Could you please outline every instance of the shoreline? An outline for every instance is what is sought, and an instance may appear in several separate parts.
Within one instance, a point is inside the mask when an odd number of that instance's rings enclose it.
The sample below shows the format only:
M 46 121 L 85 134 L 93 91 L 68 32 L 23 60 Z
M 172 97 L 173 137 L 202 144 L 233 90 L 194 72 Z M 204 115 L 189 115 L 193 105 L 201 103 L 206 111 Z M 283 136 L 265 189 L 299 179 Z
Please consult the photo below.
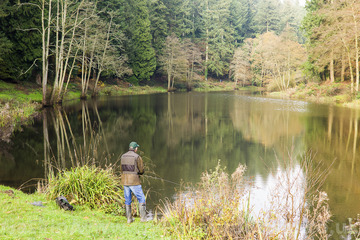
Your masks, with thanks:
M 9 142 L 12 134 L 23 126 L 32 123 L 34 119 L 38 117 L 42 108 L 41 102 L 42 96 L 41 86 L 34 83 L 7 83 L 0 80 L 0 141 Z M 298 100 L 303 100 L 318 103 L 333 104 L 344 107 L 355 109 L 360 109 L 360 97 L 353 97 L 350 92 L 348 83 L 333 83 L 325 82 L 321 84 L 301 84 L 293 88 L 290 88 L 285 91 L 269 92 L 262 88 L 250 86 L 236 89 L 237 90 L 259 90 L 264 91 L 268 97 Z M 136 95 L 162 93 L 167 93 L 166 86 L 132 86 L 125 83 L 118 85 L 112 85 L 104 84 L 99 87 L 99 92 L 98 97 L 105 96 L 115 96 Z M 227 91 L 234 91 L 234 83 L 223 81 L 222 82 L 211 80 L 205 82 L 199 82 L 191 91 L 198 92 Z M 64 98 L 64 102 L 73 101 L 80 101 L 81 92 L 79 86 L 72 83 Z M 89 93 L 88 98 L 92 98 Z

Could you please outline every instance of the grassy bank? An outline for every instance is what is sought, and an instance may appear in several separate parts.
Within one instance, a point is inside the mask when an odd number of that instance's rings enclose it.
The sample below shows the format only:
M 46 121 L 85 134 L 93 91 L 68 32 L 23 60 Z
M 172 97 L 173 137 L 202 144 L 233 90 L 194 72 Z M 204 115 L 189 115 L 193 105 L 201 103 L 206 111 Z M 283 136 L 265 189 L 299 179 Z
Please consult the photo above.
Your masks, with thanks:
M 133 224 L 127 224 L 125 216 L 117 216 L 103 213 L 102 211 L 92 210 L 86 207 L 76 207 L 76 211 L 65 211 L 59 208 L 53 200 L 47 200 L 46 195 L 37 193 L 33 194 L 26 194 L 11 188 L 0 185 L 0 202 L 1 206 L 0 215 L 0 239 L 50 239 L 54 240 L 59 239 L 164 239 L 162 227 L 151 222 L 142 223 L 137 217 Z M 35 206 L 30 203 L 41 201 L 44 207 Z
M 350 89 L 350 85 L 348 82 L 336 83 L 324 82 L 320 84 L 315 83 L 301 84 L 282 92 L 275 92 L 269 93 L 269 96 L 274 97 L 296 99 L 303 99 L 309 101 L 321 103 L 331 103 L 353 108 L 359 108 L 360 106 L 359 96 L 352 96 Z
M 42 98 L 41 92 L 39 88 L 34 88 L 33 85 L 25 84 L 21 85 L 15 84 L 11 84 L 0 81 L 0 140 L 7 141 L 10 137 L 13 131 L 18 130 L 23 124 L 31 123 L 33 119 L 36 115 L 41 106 L 40 102 Z

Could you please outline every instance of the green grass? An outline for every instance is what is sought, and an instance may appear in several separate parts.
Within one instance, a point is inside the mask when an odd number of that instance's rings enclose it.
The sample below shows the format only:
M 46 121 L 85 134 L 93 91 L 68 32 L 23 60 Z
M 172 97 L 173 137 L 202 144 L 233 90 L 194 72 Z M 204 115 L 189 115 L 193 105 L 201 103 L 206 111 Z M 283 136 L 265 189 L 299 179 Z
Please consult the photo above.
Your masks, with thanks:
M 27 84 L 19 85 L 21 84 L 13 84 L 7 83 L 3 81 L 0 81 L 0 100 L 9 101 L 17 101 L 21 103 L 26 102 L 30 102 L 34 101 L 37 102 L 41 102 L 42 98 L 42 93 L 40 88 L 34 88 Z
M 160 226 L 151 222 L 142 223 L 137 217 L 133 224 L 127 224 L 125 216 L 117 216 L 105 213 L 101 211 L 91 210 L 86 207 L 75 206 L 76 210 L 72 212 L 63 210 L 58 207 L 54 200 L 48 200 L 44 194 L 34 193 L 36 194 L 26 194 L 13 189 L 14 193 L 13 197 L 3 192 L 12 188 L 0 185 L 0 202 L 1 206 L 0 215 L 0 239 L 50 239 L 54 240 L 61 239 L 165 239 L 163 232 Z M 30 205 L 36 201 L 41 201 L 45 207 L 41 207 Z

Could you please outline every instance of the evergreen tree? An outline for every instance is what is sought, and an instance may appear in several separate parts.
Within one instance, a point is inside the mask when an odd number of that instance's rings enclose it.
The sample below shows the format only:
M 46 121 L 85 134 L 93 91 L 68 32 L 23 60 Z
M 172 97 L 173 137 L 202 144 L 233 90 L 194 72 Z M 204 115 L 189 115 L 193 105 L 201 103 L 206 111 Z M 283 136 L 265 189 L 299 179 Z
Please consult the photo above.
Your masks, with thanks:
M 18 1 L 12 0 L 7 0 L 0 3 L 0 30 L 0 35 L 1 41 L 0 52 L 2 60 L 0 64 L 0 78 L 4 79 L 13 80 L 24 79 L 28 78 L 40 70 L 36 68 L 36 60 L 41 58 L 41 38 L 39 33 L 37 30 L 40 25 L 39 15 L 39 11 L 36 7 L 27 5 L 17 6 Z M 29 1 L 34 3 L 34 1 Z
M 171 33 L 173 33 L 180 37 L 181 33 L 180 29 L 179 31 L 179 27 L 181 24 L 182 18 L 181 14 L 182 10 L 182 0 L 163 0 L 163 2 L 167 8 L 168 9 L 168 13 L 166 16 L 166 20 L 168 24 L 170 34 Z
M 168 14 L 168 10 L 164 3 L 160 0 L 149 0 L 148 4 L 149 10 L 149 19 L 151 23 L 150 27 L 150 31 L 152 36 L 152 45 L 154 48 L 156 52 L 157 57 L 158 57 L 163 54 L 163 50 L 167 35 L 168 35 L 168 27 L 165 16 L 169 15 Z
M 317 14 L 316 15 L 316 11 L 320 9 L 320 5 L 323 0 L 311 0 L 306 2 L 306 7 L 305 5 L 306 13 L 306 14 L 302 21 L 301 26 L 301 30 L 304 32 L 306 40 L 306 45 L 308 49 L 310 49 L 316 47 L 317 39 L 313 37 L 313 33 L 316 28 L 320 26 L 322 19 L 321 15 Z M 310 52 L 308 56 L 308 60 L 304 66 L 304 71 L 306 75 L 313 77 L 317 77 L 321 72 L 314 64 L 315 60 L 314 62 L 313 54 Z
M 278 34 L 281 32 L 280 19 L 280 11 L 279 7 L 281 6 L 281 2 L 278 0 L 261 0 L 263 1 L 259 1 L 256 7 L 257 8 L 257 12 L 254 19 L 256 29 L 257 33 L 263 33 L 272 31 Z
M 230 58 L 232 58 L 234 46 L 234 31 L 230 23 L 230 4 L 231 0 L 208 0 L 206 6 L 204 13 L 206 30 L 207 36 L 208 52 L 208 56 L 207 67 L 208 71 L 217 76 L 217 77 L 226 75 L 229 71 Z
M 301 42 L 302 44 L 305 40 L 303 34 L 300 29 L 301 22 L 305 15 L 305 9 L 298 4 L 297 4 L 290 0 L 284 0 L 283 5 L 282 3 L 280 11 L 281 21 L 280 30 L 282 31 L 287 28 L 291 28 L 295 30 L 297 37 L 297 41 Z
M 5 60 L 11 51 L 12 45 L 10 41 L 2 30 L 0 30 L 0 79 L 12 79 L 12 77 L 9 73 L 9 69 L 7 69 Z M 3 1 L 5 2 L 0 3 L 0 20 L 8 15 L 9 5 L 7 4 L 9 4 L 8 0 Z
M 235 32 L 234 33 L 234 37 L 237 45 L 241 44 L 246 38 L 254 37 L 253 21 L 254 15 L 254 5 L 253 1 L 249 0 L 233 0 L 231 3 L 230 12 L 231 10 L 231 24 L 233 27 Z
M 149 14 L 146 0 L 129 0 L 127 6 L 126 11 L 132 15 L 128 15 L 128 20 L 127 35 L 129 39 L 127 46 L 127 50 L 129 57 L 129 63 L 132 69 L 135 79 L 132 80 L 136 82 L 150 80 L 150 78 L 153 74 L 156 68 L 156 64 L 155 51 L 152 45 L 152 39 L 150 29 L 150 25 Z

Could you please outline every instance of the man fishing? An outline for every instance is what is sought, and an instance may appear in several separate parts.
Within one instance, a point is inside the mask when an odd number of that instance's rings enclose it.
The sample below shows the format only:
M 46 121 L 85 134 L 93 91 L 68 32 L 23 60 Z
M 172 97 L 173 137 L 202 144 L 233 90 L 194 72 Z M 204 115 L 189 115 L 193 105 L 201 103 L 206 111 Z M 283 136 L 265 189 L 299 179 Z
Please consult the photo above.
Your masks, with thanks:
M 129 151 L 121 156 L 121 171 L 122 173 L 121 178 L 121 182 L 124 187 L 124 191 L 126 211 L 127 223 L 133 222 L 132 214 L 131 211 L 132 193 L 135 195 L 139 203 L 139 208 L 141 221 L 144 222 L 146 221 L 146 200 L 142 188 L 140 181 L 140 177 L 144 172 L 144 168 L 143 161 L 140 155 L 136 153 L 140 146 L 135 142 L 131 142 L 129 145 Z

